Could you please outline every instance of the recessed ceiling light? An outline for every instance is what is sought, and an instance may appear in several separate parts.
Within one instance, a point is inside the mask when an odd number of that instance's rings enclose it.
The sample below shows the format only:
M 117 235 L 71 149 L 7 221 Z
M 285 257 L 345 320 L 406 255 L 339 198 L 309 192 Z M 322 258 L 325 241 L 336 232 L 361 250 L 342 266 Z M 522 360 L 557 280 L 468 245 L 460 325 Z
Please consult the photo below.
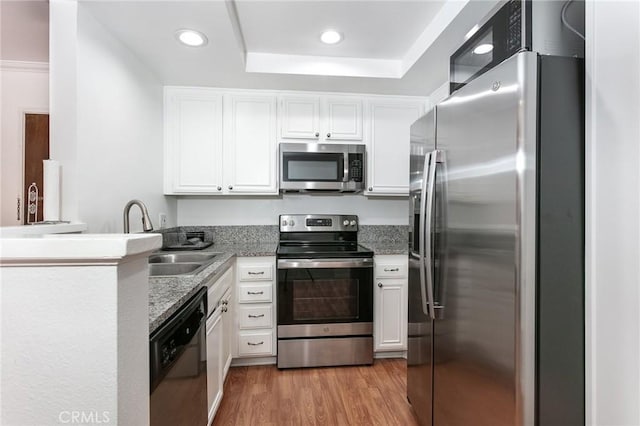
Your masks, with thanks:
M 478 54 L 479 55 L 488 53 L 492 51 L 493 49 L 493 45 L 489 43 L 485 43 L 477 46 L 473 51 L 474 54 Z
M 207 37 L 202 33 L 198 31 L 187 29 L 181 29 L 176 32 L 176 36 L 179 41 L 184 44 L 191 47 L 200 47 L 206 45 L 208 41 Z
M 338 32 L 334 30 L 327 30 L 322 33 L 320 37 L 321 41 L 326 44 L 335 44 L 341 41 L 342 39 L 342 35 Z

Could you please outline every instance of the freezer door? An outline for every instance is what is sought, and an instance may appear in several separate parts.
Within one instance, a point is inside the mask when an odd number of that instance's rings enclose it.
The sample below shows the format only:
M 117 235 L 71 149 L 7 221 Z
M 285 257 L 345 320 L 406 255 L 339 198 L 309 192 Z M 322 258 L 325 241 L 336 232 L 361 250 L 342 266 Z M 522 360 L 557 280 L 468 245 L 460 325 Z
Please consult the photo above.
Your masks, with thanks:
M 432 329 L 432 321 L 425 311 L 424 306 L 424 285 L 421 281 L 420 269 L 422 264 L 419 249 L 420 227 L 422 196 L 424 167 L 426 155 L 435 149 L 435 111 L 433 110 L 418 120 L 411 126 L 410 153 L 410 215 L 409 219 L 410 229 L 409 254 L 408 322 L 407 387 L 407 396 L 412 406 L 419 423 L 423 426 L 430 426 L 432 422 L 432 356 L 433 352 Z
M 446 174 L 444 178 L 446 189 L 446 279 L 436 289 L 435 299 L 440 305 L 440 312 L 434 326 L 434 426 L 510 426 L 522 424 L 522 370 L 521 354 L 523 337 L 520 332 L 522 267 L 520 260 L 523 228 L 530 225 L 523 222 L 523 175 L 535 161 L 535 154 L 523 146 L 525 140 L 535 148 L 535 102 L 536 54 L 520 53 L 468 84 L 438 106 L 437 129 L 437 148 L 446 155 Z M 534 190 L 526 197 L 536 197 Z M 529 214 L 535 215 L 535 204 Z

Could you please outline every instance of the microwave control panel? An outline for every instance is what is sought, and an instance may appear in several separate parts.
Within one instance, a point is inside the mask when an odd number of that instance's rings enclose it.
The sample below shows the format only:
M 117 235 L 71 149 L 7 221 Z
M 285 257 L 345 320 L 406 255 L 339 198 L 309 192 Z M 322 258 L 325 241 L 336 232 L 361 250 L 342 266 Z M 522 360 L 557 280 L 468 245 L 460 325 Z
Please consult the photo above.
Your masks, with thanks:
M 356 182 L 363 182 L 363 167 L 364 169 L 363 160 L 363 154 L 353 154 L 349 153 L 349 180 Z

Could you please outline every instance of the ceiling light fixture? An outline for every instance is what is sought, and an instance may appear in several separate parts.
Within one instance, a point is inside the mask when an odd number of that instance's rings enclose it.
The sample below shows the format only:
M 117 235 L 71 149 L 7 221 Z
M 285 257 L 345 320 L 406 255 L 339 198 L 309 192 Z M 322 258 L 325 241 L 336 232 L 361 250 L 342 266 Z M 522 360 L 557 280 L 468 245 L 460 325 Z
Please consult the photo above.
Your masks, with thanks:
M 326 44 L 335 44 L 341 41 L 342 39 L 342 35 L 338 32 L 334 30 L 327 30 L 322 33 L 320 37 L 321 41 Z
M 492 51 L 494 46 L 492 44 L 488 43 L 483 43 L 485 44 L 481 44 L 474 48 L 473 53 L 479 55 L 488 53 Z
M 208 41 L 207 37 L 201 32 L 189 29 L 181 29 L 176 31 L 176 36 L 179 41 L 185 45 L 192 47 L 200 47 L 206 45 Z

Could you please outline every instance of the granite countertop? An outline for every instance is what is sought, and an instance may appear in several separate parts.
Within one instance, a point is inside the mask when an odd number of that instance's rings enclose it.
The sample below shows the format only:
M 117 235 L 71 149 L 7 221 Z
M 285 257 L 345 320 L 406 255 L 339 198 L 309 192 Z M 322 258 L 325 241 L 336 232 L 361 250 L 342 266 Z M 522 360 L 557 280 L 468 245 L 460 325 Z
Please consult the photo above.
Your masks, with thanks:
M 227 244 L 215 244 L 199 252 L 211 252 L 220 253 L 210 265 L 195 275 L 188 275 L 164 277 L 149 277 L 149 329 L 150 333 L 154 332 L 162 323 L 174 313 L 204 285 L 215 280 L 232 265 L 234 256 L 274 256 L 276 251 L 277 241 L 267 243 Z
M 393 255 L 408 254 L 408 247 L 407 242 L 399 242 L 393 241 L 389 242 L 381 241 L 383 242 L 369 241 L 363 241 L 358 243 L 359 244 L 373 251 L 375 255 Z
M 211 252 L 220 253 L 210 265 L 195 275 L 189 275 L 165 277 L 149 277 L 149 327 L 150 333 L 154 331 L 168 318 L 175 312 L 204 285 L 214 281 L 232 265 L 234 257 L 275 256 L 278 243 L 274 242 L 250 243 L 217 243 L 200 252 Z M 359 244 L 372 250 L 377 255 L 407 254 L 407 243 L 392 241 L 363 241 Z

